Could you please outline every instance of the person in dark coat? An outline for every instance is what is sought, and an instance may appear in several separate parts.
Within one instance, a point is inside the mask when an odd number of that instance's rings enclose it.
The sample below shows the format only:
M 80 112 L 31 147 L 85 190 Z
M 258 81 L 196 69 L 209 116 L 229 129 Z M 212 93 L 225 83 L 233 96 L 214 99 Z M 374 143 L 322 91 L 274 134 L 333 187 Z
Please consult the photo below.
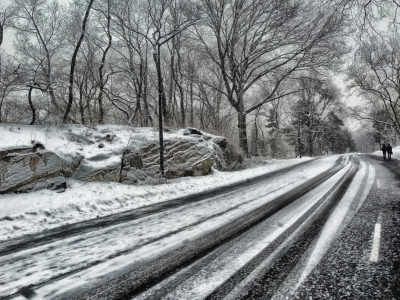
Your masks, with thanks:
M 388 160 L 391 160 L 391 156 L 393 152 L 392 151 L 392 147 L 388 142 L 386 149 L 388 156 Z
M 387 148 L 385 144 L 382 144 L 382 148 L 381 149 L 383 153 L 383 160 L 386 160 L 386 156 Z

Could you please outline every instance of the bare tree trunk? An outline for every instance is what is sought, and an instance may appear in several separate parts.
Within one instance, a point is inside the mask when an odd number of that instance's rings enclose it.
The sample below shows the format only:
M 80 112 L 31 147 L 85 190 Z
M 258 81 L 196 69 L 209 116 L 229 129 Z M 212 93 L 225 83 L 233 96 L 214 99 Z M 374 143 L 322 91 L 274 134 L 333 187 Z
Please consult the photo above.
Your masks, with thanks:
M 90 11 L 93 4 L 94 0 L 90 0 L 82 23 L 82 28 L 80 37 L 76 46 L 71 60 L 70 67 L 68 94 L 68 103 L 63 119 L 62 123 L 64 124 L 67 123 L 68 118 L 73 102 L 73 96 L 74 74 L 75 70 L 77 55 L 79 50 L 82 42 L 85 36 L 86 30 L 86 26 L 89 16 Z
M 184 99 L 184 92 L 182 87 L 179 83 L 178 85 L 178 87 L 180 94 L 180 99 L 181 117 L 181 123 L 182 127 L 184 127 L 186 123 L 186 115 Z
M 111 47 L 112 43 L 112 36 L 110 32 L 111 17 L 110 10 L 110 0 L 108 0 L 107 3 L 107 31 L 108 43 L 106 48 L 103 53 L 100 67 L 99 68 L 99 87 L 100 89 L 98 97 L 99 111 L 99 123 L 102 124 L 104 123 L 104 111 L 103 98 L 105 82 L 104 81 L 104 73 L 103 71 L 106 60 L 107 55 Z
M 3 101 L 4 97 L 3 99 L 4 96 L 2 96 L 2 98 L 0 102 L 0 123 L 2 123 L 2 111 Z
M 36 111 L 34 105 L 33 107 L 32 96 L 33 86 L 30 86 L 29 89 L 28 95 L 28 99 L 31 111 L 32 111 L 32 119 L 29 125 L 33 125 L 35 123 L 36 117 Z
M 3 34 L 4 28 L 3 24 L 0 23 L 0 47 L 2 44 L 3 38 Z M 0 55 L 0 75 L 2 70 L 2 66 L 1 53 Z M 0 111 L 1 113 L 1 109 L 0 107 Z M 1 115 L 0 118 L 1 120 Z
M 239 138 L 239 142 L 240 146 L 243 151 L 245 156 L 248 157 L 250 156 L 249 153 L 247 135 L 246 116 L 244 113 L 239 111 L 238 114 L 238 118 Z
M 169 117 L 168 122 L 165 118 L 165 123 L 167 124 L 172 123 L 175 113 L 174 104 L 174 92 L 176 88 L 176 85 L 174 79 L 174 74 L 175 70 L 174 66 L 175 62 L 175 57 L 173 53 L 172 52 L 170 66 L 169 82 L 168 99 L 168 104 L 167 108 L 169 109 L 168 113 Z
M 81 120 L 82 124 L 85 124 L 85 116 L 84 112 L 83 97 L 83 92 L 84 94 L 83 87 L 83 82 L 79 87 L 79 105 Z
M 148 102 L 148 97 L 147 99 L 148 93 L 148 73 L 147 75 L 148 65 L 147 56 L 146 54 L 145 65 L 145 69 L 143 81 L 143 100 L 146 117 L 145 118 L 145 126 L 152 126 L 153 124 L 153 120 L 150 113 Z
M 314 140 L 312 132 L 309 131 L 308 134 L 308 141 L 309 155 L 310 157 L 314 156 Z
M 2 45 L 3 37 L 3 35 L 4 27 L 2 23 L 0 23 L 0 47 Z
M 194 126 L 194 115 L 193 98 L 193 80 L 191 80 L 190 83 L 190 125 L 193 126 Z
M 298 150 L 299 156 L 301 159 L 302 155 L 302 149 L 301 134 L 301 124 L 299 121 L 298 128 Z
M 177 122 L 183 127 L 184 127 L 186 122 L 185 101 L 184 91 L 181 83 L 182 79 L 181 64 L 181 58 L 179 52 L 179 50 L 177 50 L 177 59 L 176 66 L 174 60 L 171 61 L 171 72 L 172 78 L 175 84 L 175 91 L 177 87 L 178 88 L 180 100 L 180 107 L 181 117 L 180 119 L 177 115 Z M 176 48 L 175 46 L 172 47 Z

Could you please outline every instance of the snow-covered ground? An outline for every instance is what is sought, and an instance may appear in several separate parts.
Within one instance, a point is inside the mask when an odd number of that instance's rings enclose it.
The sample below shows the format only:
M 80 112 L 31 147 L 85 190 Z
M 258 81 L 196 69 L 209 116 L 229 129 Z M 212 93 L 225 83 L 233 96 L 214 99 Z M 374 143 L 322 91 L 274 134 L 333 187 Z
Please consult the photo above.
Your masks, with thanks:
M 48 190 L 41 190 L 29 193 L 0 195 L 0 241 L 60 226 L 111 214 L 141 207 L 237 182 L 299 163 L 310 158 L 283 160 L 266 160 L 262 166 L 234 172 L 219 172 L 213 169 L 212 174 L 202 177 L 191 177 L 169 180 L 167 184 L 159 185 L 138 185 L 130 186 L 112 182 L 108 183 L 82 182 L 71 179 L 67 180 L 68 188 L 63 194 Z M 106 155 L 107 159 L 97 163 L 104 164 L 120 160 L 120 153 L 128 143 L 139 143 L 158 138 L 158 132 L 152 128 L 133 129 L 126 126 L 99 126 L 90 128 L 82 126 L 36 126 L 2 125 L 0 129 L 2 140 L 1 148 L 10 148 L 23 145 L 29 146 L 32 139 L 42 142 L 50 150 L 55 152 L 61 156 L 66 156 L 76 153 L 84 155 L 86 160 L 98 155 Z M 106 143 L 103 138 L 107 134 L 115 134 L 116 138 L 110 143 Z M 182 132 L 177 130 L 170 133 L 181 136 Z M 105 144 L 104 149 L 97 148 L 100 142 Z

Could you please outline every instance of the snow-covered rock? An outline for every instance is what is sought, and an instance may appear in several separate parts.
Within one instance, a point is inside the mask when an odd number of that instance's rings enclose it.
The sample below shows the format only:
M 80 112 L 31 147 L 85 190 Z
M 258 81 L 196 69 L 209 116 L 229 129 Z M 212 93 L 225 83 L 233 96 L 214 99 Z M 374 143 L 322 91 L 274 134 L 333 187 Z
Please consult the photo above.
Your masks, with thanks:
M 8 125 L 0 130 L 5 140 L 0 151 L 0 193 L 6 193 L 20 191 L 31 191 L 46 188 L 45 180 L 62 175 L 76 180 L 88 182 L 121 182 L 126 184 L 155 183 L 160 183 L 160 173 L 159 140 L 158 131 L 153 128 L 132 128 L 128 126 L 112 125 L 104 125 L 93 127 L 88 127 L 76 125 L 50 126 L 18 126 L 17 130 L 14 126 Z M 227 171 L 239 168 L 242 162 L 242 156 L 224 138 L 201 132 L 193 128 L 184 129 L 170 129 L 164 133 L 164 177 L 168 179 L 190 176 L 200 176 L 210 174 L 212 167 L 220 171 Z M 36 147 L 30 142 L 38 139 L 43 147 Z M 103 144 L 102 148 L 98 147 L 99 143 Z
M 165 178 L 171 179 L 186 176 L 200 176 L 209 174 L 214 163 L 214 155 L 212 150 L 204 140 L 192 138 L 176 138 L 165 140 L 164 144 L 165 150 L 164 162 Z M 122 162 L 121 182 L 128 183 L 135 183 L 140 180 L 146 180 L 147 177 L 156 178 L 160 176 L 160 155 L 158 143 L 150 143 L 142 147 L 126 148 Z M 137 170 L 141 170 L 138 174 Z
M 0 192 L 1 194 L 19 191 L 24 191 L 33 187 L 38 182 L 45 181 L 46 179 L 56 177 L 62 175 L 62 171 L 63 161 L 58 155 L 53 152 L 45 150 L 38 150 L 37 152 L 33 152 L 32 148 L 23 147 L 0 151 Z

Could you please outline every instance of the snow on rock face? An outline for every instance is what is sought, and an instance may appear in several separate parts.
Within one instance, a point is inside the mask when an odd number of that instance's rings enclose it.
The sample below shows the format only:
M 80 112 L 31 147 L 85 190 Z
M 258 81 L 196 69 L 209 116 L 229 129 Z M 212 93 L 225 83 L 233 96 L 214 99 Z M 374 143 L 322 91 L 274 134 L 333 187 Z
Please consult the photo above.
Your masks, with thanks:
M 126 184 L 154 184 L 160 182 L 160 174 L 159 139 L 158 131 L 153 128 L 135 128 L 119 125 L 102 125 L 91 127 L 76 125 L 50 126 L 43 126 L 39 125 L 31 126 L 18 125 L 18 127 L 7 125 L 0 128 L 0 135 L 4 138 L 0 150 L 0 193 L 35 190 L 45 188 L 44 180 L 62 175 L 76 180 L 88 182 L 122 182 Z M 228 171 L 240 168 L 242 161 L 242 156 L 227 142 L 225 138 L 212 135 L 193 128 L 185 129 L 170 129 L 164 133 L 164 160 L 165 178 L 169 179 L 190 176 L 200 176 L 210 174 L 212 167 L 220 171 Z M 31 140 L 40 140 L 41 144 L 45 150 L 32 146 Z M 101 142 L 105 146 L 102 148 L 97 147 Z M 37 154 L 33 148 L 39 149 Z
M 73 177 L 82 181 L 89 182 L 97 181 L 100 182 L 119 182 L 120 180 L 120 166 L 116 166 L 118 167 L 102 168 L 98 170 L 92 170 L 92 172 L 88 172 L 87 174 L 82 175 L 82 173 L 77 173 L 81 176 L 79 176 L 76 174 L 73 175 Z M 83 169 L 82 167 L 80 171 Z
M 35 183 L 43 181 L 47 179 L 62 175 L 62 171 L 63 161 L 58 155 L 50 151 L 45 150 L 36 152 L 29 152 L 28 148 L 24 147 L 19 149 L 11 149 L 3 151 L 0 151 L 0 192 L 1 194 L 19 191 L 23 191 L 33 187 Z
M 166 151 L 165 162 L 166 169 L 165 174 L 165 178 L 176 178 L 184 176 L 201 176 L 209 174 L 214 163 L 213 154 L 212 150 L 208 146 L 206 142 L 202 139 L 193 139 L 189 140 L 183 139 L 176 139 L 174 140 L 167 140 L 165 144 Z
M 203 139 L 187 138 L 166 139 L 164 145 L 165 146 L 164 167 L 165 171 L 164 176 L 169 179 L 187 176 L 200 176 L 209 174 L 214 163 L 213 152 L 208 145 Z M 149 177 L 156 178 L 160 176 L 159 153 L 159 147 L 158 143 L 150 143 L 139 149 L 136 148 L 132 149 L 128 147 L 125 151 L 122 163 L 121 182 L 126 183 L 135 183 L 139 180 L 138 176 L 145 180 L 144 174 Z M 142 172 L 137 172 L 138 169 Z

